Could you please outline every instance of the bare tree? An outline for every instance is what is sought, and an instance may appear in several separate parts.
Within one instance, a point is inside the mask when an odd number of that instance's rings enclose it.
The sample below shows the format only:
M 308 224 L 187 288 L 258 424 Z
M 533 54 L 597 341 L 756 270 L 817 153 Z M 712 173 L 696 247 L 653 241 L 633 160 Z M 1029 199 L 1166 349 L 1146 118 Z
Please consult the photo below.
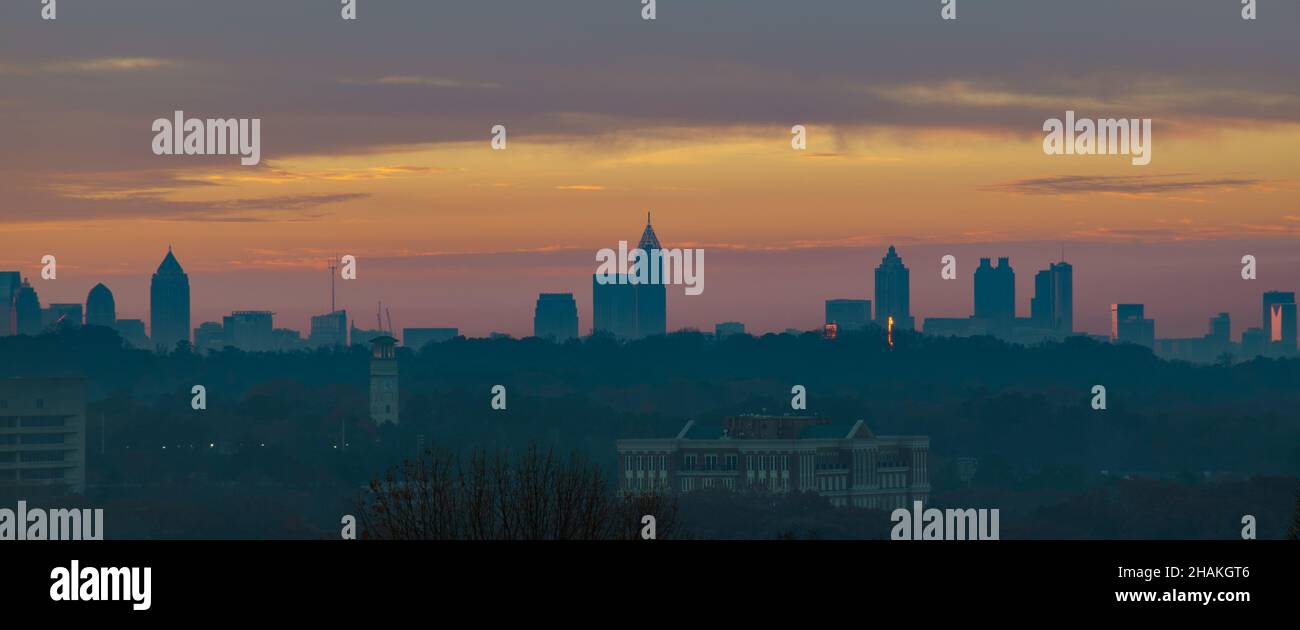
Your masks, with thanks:
M 677 528 L 677 508 L 675 500 L 660 494 L 615 495 L 600 469 L 574 452 L 566 459 L 532 445 L 522 453 L 474 451 L 467 461 L 447 451 L 431 450 L 386 472 L 382 479 L 372 480 L 360 506 L 362 537 L 380 539 L 537 540 L 639 539 L 644 515 L 654 516 L 656 538 L 671 538 Z

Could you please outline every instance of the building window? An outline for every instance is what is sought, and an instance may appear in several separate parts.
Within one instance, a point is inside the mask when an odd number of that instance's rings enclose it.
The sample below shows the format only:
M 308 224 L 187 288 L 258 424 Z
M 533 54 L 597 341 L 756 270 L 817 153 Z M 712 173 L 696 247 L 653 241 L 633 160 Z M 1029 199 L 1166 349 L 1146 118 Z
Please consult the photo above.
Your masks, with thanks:
M 385 412 L 386 414 L 391 413 L 391 405 L 385 405 Z
M 717 455 L 714 455 L 706 455 L 704 462 L 705 470 L 712 471 L 717 469 Z
M 624 455 L 626 466 L 625 465 L 626 471 L 631 472 L 633 469 L 633 458 L 629 455 Z
M 44 407 L 44 399 L 39 398 L 35 400 L 35 405 L 37 409 L 43 409 Z
M 781 470 L 785 471 L 789 471 L 788 464 L 788 457 L 789 456 L 785 455 L 780 456 L 781 462 Z
M 725 470 L 731 471 L 735 471 L 737 468 L 738 456 L 733 454 L 725 455 Z
M 636 471 L 640 471 L 644 470 L 643 465 L 642 456 L 638 455 L 636 458 Z
M 666 471 L 666 456 L 660 454 L 659 459 L 659 469 L 662 471 Z
M 696 455 L 685 455 L 683 462 L 683 470 L 695 470 L 696 462 Z

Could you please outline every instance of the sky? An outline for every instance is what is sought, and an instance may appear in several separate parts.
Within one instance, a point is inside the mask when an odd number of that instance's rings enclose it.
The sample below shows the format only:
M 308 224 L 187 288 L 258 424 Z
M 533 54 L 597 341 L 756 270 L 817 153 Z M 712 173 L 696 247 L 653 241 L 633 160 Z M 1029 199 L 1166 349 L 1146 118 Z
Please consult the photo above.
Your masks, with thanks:
M 454 326 L 469 334 L 529 334 L 537 292 L 574 292 L 583 331 L 589 327 L 595 251 L 639 238 L 648 211 L 664 246 L 706 250 L 706 291 L 698 297 L 669 288 L 669 327 L 711 328 L 719 321 L 742 321 L 754 332 L 819 326 L 825 298 L 872 297 L 872 270 L 891 243 L 912 270 L 914 315 L 952 317 L 971 312 L 971 275 L 980 257 L 1009 256 L 1017 272 L 1017 310 L 1027 316 L 1033 273 L 1064 255 L 1075 265 L 1075 327 L 1104 334 L 1111 302 L 1144 302 L 1160 337 L 1198 336 L 1217 312 L 1232 313 L 1234 336 L 1260 319 L 1261 292 L 1300 289 L 1300 212 L 1296 169 L 1300 150 L 1300 3 L 1260 0 L 1257 21 L 1242 21 L 1238 2 L 1225 0 L 959 0 L 957 21 L 940 20 L 938 0 L 881 1 L 660 0 L 655 21 L 642 21 L 639 0 L 500 1 L 358 0 L 358 21 L 343 21 L 331 0 L 60 0 L 55 21 L 41 21 L 35 0 L 0 4 L 0 266 L 32 277 L 43 302 L 81 302 L 98 281 L 114 290 L 120 317 L 148 318 L 148 279 L 170 245 L 191 276 L 194 326 L 240 308 L 274 310 L 277 326 L 301 329 L 330 306 L 327 261 L 349 253 L 358 259 L 358 279 L 337 282 L 339 301 L 363 327 L 373 326 L 379 299 L 391 310 L 394 326 Z M 249 168 L 230 156 L 155 156 L 151 123 L 177 110 L 196 117 L 261 118 L 262 162 Z M 1089 118 L 1152 118 L 1152 164 L 1135 167 L 1127 156 L 1048 156 L 1042 151 L 1043 122 L 1070 110 Z M 958 279 L 940 281 L 940 257 L 958 256 Z M 1259 259 L 1258 280 L 1240 279 L 1242 255 Z M 506 125 L 508 149 L 492 151 L 490 128 Z M 790 148 L 792 125 L 808 128 L 807 150 Z M 55 254 L 59 277 L 40 279 L 40 259 Z

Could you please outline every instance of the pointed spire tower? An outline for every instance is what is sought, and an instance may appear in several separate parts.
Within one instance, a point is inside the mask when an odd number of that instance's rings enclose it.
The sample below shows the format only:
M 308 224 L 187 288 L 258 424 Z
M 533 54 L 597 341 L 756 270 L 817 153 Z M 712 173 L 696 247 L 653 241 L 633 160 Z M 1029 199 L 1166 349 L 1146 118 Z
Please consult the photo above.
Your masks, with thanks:
M 151 339 L 155 348 L 164 351 L 171 351 L 179 341 L 190 341 L 190 289 L 188 277 L 174 255 L 169 244 L 168 252 L 152 277 L 150 293 Z
M 637 247 L 645 252 L 651 265 L 651 276 L 653 283 L 636 285 L 637 306 L 636 311 L 637 337 L 643 337 L 666 334 L 666 292 L 663 262 L 659 255 L 653 253 L 663 248 L 651 224 L 651 215 L 647 211 L 647 222 Z

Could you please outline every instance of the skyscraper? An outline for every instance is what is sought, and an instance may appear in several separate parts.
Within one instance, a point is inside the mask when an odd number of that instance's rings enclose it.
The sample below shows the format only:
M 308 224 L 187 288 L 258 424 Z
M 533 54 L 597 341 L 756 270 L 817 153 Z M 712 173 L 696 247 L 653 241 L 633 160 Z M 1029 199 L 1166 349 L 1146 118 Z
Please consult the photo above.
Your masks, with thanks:
M 224 343 L 247 352 L 256 352 L 271 351 L 275 349 L 275 342 L 273 320 L 273 313 L 269 311 L 235 311 L 230 315 L 223 318 Z
M 13 312 L 14 300 L 22 284 L 22 279 L 19 272 L 0 272 L 0 336 L 4 336 L 16 334 Z
M 1262 307 L 1262 326 L 1269 348 L 1288 353 L 1297 349 L 1296 296 L 1294 292 L 1271 291 L 1263 294 Z
M 825 301 L 825 324 L 835 323 L 837 327 L 837 332 L 841 334 L 851 330 L 859 330 L 865 328 L 871 320 L 871 300 L 849 299 L 831 299 Z
M 1035 277 L 1035 294 L 1031 301 L 1031 318 L 1036 326 L 1067 334 L 1073 331 L 1072 265 L 1063 261 L 1059 263 L 1051 263 L 1048 269 L 1039 271 Z
M 344 347 L 348 345 L 347 341 L 348 331 L 346 310 L 336 310 L 327 314 L 310 317 L 310 330 L 308 340 L 308 344 L 313 347 Z
M 558 342 L 563 342 L 578 336 L 579 325 L 576 304 L 572 293 L 543 293 L 538 296 L 535 309 L 534 326 L 534 336 Z
M 602 283 L 600 274 L 593 276 L 593 333 L 606 333 L 620 339 L 633 339 L 637 337 L 637 296 L 636 285 L 626 283 L 626 276 L 616 274 L 610 283 Z
M 14 306 L 13 310 L 15 321 L 16 334 L 37 335 L 42 331 L 42 311 L 37 293 L 28 280 L 24 279 L 14 299 Z
M 1145 318 L 1144 304 L 1111 304 L 1111 340 L 1115 343 L 1132 343 L 1149 347 L 1153 347 L 1155 343 L 1155 321 Z
M 875 302 L 876 314 L 875 321 L 882 327 L 887 327 L 889 319 L 893 318 L 895 328 L 913 330 L 913 322 L 910 312 L 910 272 L 897 254 L 894 246 L 890 245 L 887 254 L 882 258 L 882 262 L 875 270 Z
M 115 299 L 111 291 L 104 284 L 100 283 L 91 289 L 86 300 L 85 315 L 85 322 L 87 326 L 95 326 L 114 327 L 116 323 Z
M 1009 263 L 1009 258 L 1003 257 L 998 259 L 998 264 L 994 268 L 990 263 L 990 258 L 981 258 L 979 266 L 974 274 L 974 318 L 1012 321 L 1015 317 L 1015 274 Z
M 664 268 L 660 243 L 651 225 L 649 212 L 646 225 L 637 247 L 646 253 L 645 264 L 650 265 L 650 276 L 652 283 L 635 284 L 636 302 L 636 337 L 643 337 L 666 334 L 666 283 L 668 279 L 664 277 Z
M 190 329 L 190 289 L 188 277 L 174 256 L 170 247 L 167 254 L 152 277 L 150 296 L 151 300 L 151 335 L 154 346 L 165 351 L 170 350 L 180 341 L 189 341 Z

